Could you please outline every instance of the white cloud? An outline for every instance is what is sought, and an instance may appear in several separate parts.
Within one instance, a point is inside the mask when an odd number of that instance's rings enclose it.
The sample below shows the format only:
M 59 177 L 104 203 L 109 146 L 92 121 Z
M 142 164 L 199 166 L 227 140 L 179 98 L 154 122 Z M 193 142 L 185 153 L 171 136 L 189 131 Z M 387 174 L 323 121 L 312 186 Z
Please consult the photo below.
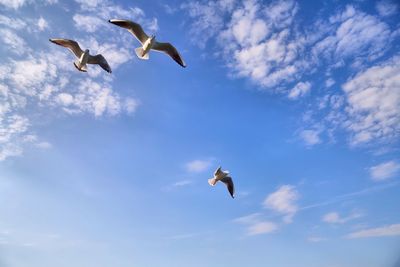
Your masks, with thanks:
M 291 0 L 281 1 L 272 1 L 269 5 L 257 0 L 247 0 L 245 1 L 231 1 L 228 7 L 222 7 L 219 1 L 202 1 L 192 2 L 182 5 L 192 19 L 191 33 L 195 43 L 204 48 L 207 41 L 211 39 L 216 41 L 218 51 L 217 55 L 223 58 L 232 74 L 237 77 L 246 77 L 253 81 L 262 88 L 287 87 L 289 83 L 299 80 L 307 70 L 318 67 L 322 62 L 329 69 L 344 66 L 346 60 L 353 60 L 360 66 L 381 56 L 390 44 L 393 37 L 393 33 L 388 25 L 375 16 L 369 15 L 356 9 L 351 5 L 327 19 L 320 19 L 310 26 L 305 27 L 302 31 L 295 22 L 296 15 L 299 8 L 297 3 Z M 301 90 L 292 90 L 291 98 L 296 98 L 310 90 L 306 87 Z M 332 86 L 334 80 L 328 80 L 327 87 Z
M 26 0 L 0 0 L 0 4 L 5 6 L 9 8 L 17 9 L 25 4 Z
M 124 110 L 129 114 L 133 114 L 137 109 L 139 105 L 140 104 L 138 100 L 130 97 L 127 97 L 124 102 L 123 105 Z
M 36 143 L 35 146 L 41 149 L 48 149 L 52 148 L 52 147 L 51 143 L 47 142 L 38 142 L 40 143 Z
M 86 15 L 76 14 L 72 17 L 75 23 L 76 28 L 92 33 L 96 31 L 100 28 L 105 26 L 106 22 L 98 17 Z
M 322 219 L 322 221 L 327 223 L 334 224 L 342 224 L 355 219 L 359 218 L 363 216 L 361 213 L 355 212 L 352 213 L 346 217 L 342 217 L 336 212 L 332 212 L 325 214 Z
M 57 0 L 46 0 L 36 1 L 36 2 L 32 0 L 0 0 L 0 5 L 2 5 L 8 8 L 17 9 L 25 5 L 25 4 L 32 3 L 38 4 L 39 3 L 50 4 L 54 4 L 58 2 Z
M 8 47 L 11 52 L 15 54 L 20 55 L 24 54 L 27 49 L 29 52 L 29 48 L 26 47 L 26 44 L 24 40 L 13 31 L 12 31 L 8 29 L 0 29 L 0 38 L 3 43 Z
M 45 29 L 49 28 L 49 25 L 47 21 L 42 17 L 41 16 L 38 20 L 37 25 L 40 31 L 44 31 Z
M 291 185 L 283 185 L 276 191 L 267 196 L 263 203 L 264 207 L 275 211 L 284 215 L 284 223 L 291 223 L 294 215 L 298 212 L 298 207 L 296 203 L 299 198 L 299 195 L 295 187 Z
M 319 136 L 320 132 L 321 131 L 316 130 L 308 129 L 306 130 L 302 130 L 299 135 L 300 135 L 300 138 L 304 141 L 307 146 L 312 146 L 321 143 L 321 140 Z
M 27 136 L 27 132 L 29 127 L 29 120 L 23 116 L 17 115 L 9 115 L 11 116 L 1 117 L 0 120 L 0 161 L 4 160 L 8 157 L 14 156 L 18 156 L 22 154 L 22 150 L 20 145 L 24 140 L 25 136 Z
M 277 224 L 273 222 L 264 220 L 261 219 L 261 213 L 254 213 L 249 215 L 237 218 L 233 220 L 236 223 L 248 225 L 246 229 L 246 234 L 251 236 L 253 235 L 257 235 L 270 233 L 274 232 L 279 228 Z
M 309 242 L 316 243 L 321 242 L 327 239 L 321 237 L 315 236 L 311 236 L 307 238 L 307 241 Z
M 397 13 L 399 9 L 398 5 L 392 1 L 388 0 L 382 0 L 376 2 L 376 8 L 380 16 L 389 16 L 393 15 Z
M 278 227 L 275 223 L 267 221 L 263 221 L 254 224 L 248 227 L 247 231 L 248 235 L 257 235 L 270 233 L 275 232 L 278 228 Z
M 311 87 L 311 83 L 309 82 L 299 82 L 291 89 L 288 95 L 288 98 L 294 100 L 305 95 L 310 91 Z
M 18 18 L 13 18 L 2 15 L 0 15 L 0 24 L 8 27 L 13 29 L 20 30 L 26 27 L 27 27 L 27 23 L 25 21 Z
M 391 236 L 396 236 L 400 235 L 400 224 L 394 224 L 390 225 L 376 228 L 372 228 L 359 231 L 348 234 L 346 237 L 351 239 L 358 238 L 378 237 Z
M 194 160 L 187 163 L 186 164 L 186 170 L 189 172 L 196 172 L 194 173 L 202 172 L 209 169 L 211 165 L 212 161 L 211 159 L 206 159 L 208 160 Z
M 334 85 L 335 84 L 335 80 L 331 78 L 328 78 L 325 83 L 326 87 L 328 87 L 328 88 Z
M 193 181 L 189 180 L 183 180 L 181 181 L 176 182 L 171 186 L 176 187 L 181 187 L 189 185 L 193 183 Z
M 85 8 L 92 8 L 97 7 L 102 4 L 106 2 L 105 0 L 74 0 L 81 5 L 82 9 Z
M 400 168 L 400 164 L 393 160 L 391 161 L 385 162 L 372 167 L 369 170 L 372 180 L 377 181 L 382 181 L 390 178 L 394 176 L 399 172 Z
M 342 87 L 345 93 L 348 106 L 346 110 L 349 118 L 346 126 L 353 134 L 351 141 L 353 145 L 365 143 L 375 140 L 379 141 L 394 140 L 400 136 L 400 56 L 394 56 L 394 57 L 378 65 L 369 68 L 359 73 L 354 77 L 348 80 Z

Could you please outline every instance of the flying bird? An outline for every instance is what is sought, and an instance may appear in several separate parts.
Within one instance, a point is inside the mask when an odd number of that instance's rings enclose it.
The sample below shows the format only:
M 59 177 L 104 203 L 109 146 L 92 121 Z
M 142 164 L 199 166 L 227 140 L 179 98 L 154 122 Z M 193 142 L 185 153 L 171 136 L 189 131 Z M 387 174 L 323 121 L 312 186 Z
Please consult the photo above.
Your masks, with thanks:
M 58 45 L 68 48 L 78 59 L 74 62 L 74 66 L 80 71 L 85 72 L 87 72 L 87 64 L 97 64 L 110 74 L 112 72 L 110 67 L 105 58 L 100 54 L 93 56 L 89 54 L 89 50 L 87 48 L 84 52 L 80 47 L 79 44 L 75 41 L 67 39 L 50 39 L 48 40 Z
M 150 50 L 159 51 L 157 52 L 162 52 L 168 55 L 182 67 L 187 67 L 183 59 L 177 50 L 173 45 L 169 43 L 165 43 L 157 42 L 154 35 L 149 37 L 144 31 L 142 27 L 137 23 L 128 20 L 112 19 L 109 22 L 116 25 L 126 29 L 143 45 L 135 49 L 136 54 L 140 59 L 147 60 L 149 59 L 149 54 Z
M 210 179 L 208 179 L 208 183 L 212 186 L 216 186 L 214 185 L 219 181 L 223 182 L 226 185 L 229 192 L 232 198 L 234 198 L 234 190 L 235 192 L 233 181 L 231 177 L 229 175 L 229 171 L 225 171 L 221 170 L 221 167 L 217 167 L 219 168 L 214 172 L 214 177 Z

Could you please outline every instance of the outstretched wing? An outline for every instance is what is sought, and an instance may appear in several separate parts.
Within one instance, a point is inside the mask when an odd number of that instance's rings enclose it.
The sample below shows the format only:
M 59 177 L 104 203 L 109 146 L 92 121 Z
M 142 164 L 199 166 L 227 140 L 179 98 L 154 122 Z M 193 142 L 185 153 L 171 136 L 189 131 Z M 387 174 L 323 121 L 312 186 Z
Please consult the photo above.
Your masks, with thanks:
M 103 56 L 104 55 L 99 54 L 94 56 L 89 56 L 87 64 L 97 64 L 101 66 L 104 70 L 110 73 L 112 72 L 111 69 L 111 68 L 106 60 Z
M 221 166 L 217 167 L 219 168 L 214 172 L 214 177 L 216 177 L 220 175 L 221 174 L 222 174 Z
M 108 21 L 109 22 L 118 26 L 122 27 L 126 29 L 130 32 L 143 44 L 149 38 L 147 34 L 145 33 L 140 24 L 128 20 L 112 19 Z
M 221 181 L 226 185 L 229 192 L 232 198 L 234 198 L 234 186 L 232 178 L 228 176 L 224 177 Z
M 166 53 L 168 55 L 175 61 L 180 65 L 183 67 L 186 67 L 186 65 L 183 59 L 177 50 L 172 44 L 168 43 L 161 43 L 157 42 L 153 45 L 152 49 L 157 51 Z
M 73 52 L 76 57 L 80 58 L 81 56 L 84 52 L 80 47 L 78 43 L 75 41 L 67 39 L 55 38 L 57 39 L 50 39 L 48 40 L 56 44 L 67 48 L 72 52 Z

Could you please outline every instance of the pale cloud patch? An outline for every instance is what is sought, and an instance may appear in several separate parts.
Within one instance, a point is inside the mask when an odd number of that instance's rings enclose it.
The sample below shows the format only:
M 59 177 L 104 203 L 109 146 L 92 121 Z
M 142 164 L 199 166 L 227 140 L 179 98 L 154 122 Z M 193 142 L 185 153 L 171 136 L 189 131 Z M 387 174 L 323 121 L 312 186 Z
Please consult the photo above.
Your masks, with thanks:
M 129 114 L 133 114 L 136 111 L 140 104 L 140 102 L 136 99 L 129 97 L 127 97 L 124 102 L 123 105 L 124 110 Z
M 25 21 L 18 18 L 13 18 L 2 15 L 0 15 L 0 24 L 16 30 L 20 30 L 26 27 L 27 27 L 27 23 Z
M 35 146 L 41 149 L 48 149 L 52 148 L 52 144 L 48 142 L 44 141 L 42 142 L 36 143 Z
M 47 21 L 42 17 L 40 17 L 37 22 L 37 25 L 40 31 L 44 31 L 45 29 L 49 28 L 49 25 Z
M 393 225 L 389 225 L 376 228 L 372 228 L 366 229 L 351 233 L 346 236 L 346 238 L 352 239 L 359 238 L 380 237 L 391 236 L 399 236 L 400 234 L 400 224 L 391 224 Z
M 377 1 L 375 6 L 380 16 L 391 16 L 399 12 L 399 6 L 394 1 L 386 0 L 380 0 L 382 1 Z
M 75 72 L 69 54 L 64 51 L 60 52 L 55 47 L 45 53 L 38 51 L 34 54 L 19 60 L 11 59 L 3 63 L 0 72 L 8 75 L 0 75 L 0 113 L 2 117 L 0 124 L 0 159 L 3 160 L 9 157 L 21 155 L 24 148 L 28 145 L 40 148 L 51 148 L 50 143 L 41 142 L 31 133 L 31 129 L 34 124 L 26 114 L 31 114 L 33 110 L 39 114 L 44 108 L 46 112 L 59 109 L 68 114 L 80 114 L 84 113 L 91 114 L 96 117 L 105 116 L 116 116 L 123 113 L 131 114 L 135 112 L 139 102 L 131 97 L 121 97 L 112 87 L 112 79 L 101 75 L 95 80 L 91 78 L 77 78 L 71 79 L 71 74 Z M 59 59 L 56 66 L 53 61 L 54 57 Z M 27 113 L 25 108 L 29 105 L 31 110 Z
M 24 143 L 25 137 L 29 136 L 28 129 L 30 124 L 28 118 L 18 115 L 8 115 L 10 116 L 0 118 L 0 161 L 2 161 L 9 157 L 20 156 L 22 153 L 21 143 Z
M 9 8 L 17 9 L 23 6 L 27 1 L 25 0 L 0 0 L 0 5 L 3 5 Z
M 354 145 L 366 143 L 375 140 L 385 141 L 386 140 L 392 140 L 400 136 L 400 63 L 400 56 L 394 56 L 389 60 L 360 72 L 354 77 L 348 80 L 342 87 L 345 93 L 348 106 L 347 109 L 348 120 L 345 126 L 353 135 L 350 142 Z
M 270 221 L 264 220 L 261 217 L 261 213 L 254 213 L 249 215 L 237 218 L 233 220 L 236 223 L 247 225 L 246 232 L 247 235 L 251 236 L 271 233 L 276 231 L 280 227 L 275 223 Z
M 310 91 L 311 87 L 311 83 L 309 82 L 299 82 L 290 90 L 288 94 L 288 98 L 294 100 L 305 95 Z
M 327 223 L 334 224 L 342 224 L 355 219 L 359 218 L 363 216 L 363 214 L 358 212 L 354 212 L 349 215 L 345 217 L 341 217 L 338 212 L 331 212 L 326 214 L 322 217 L 322 221 Z
M 299 134 L 300 137 L 304 142 L 307 146 L 312 146 L 318 144 L 322 142 L 320 136 L 320 132 L 319 130 L 307 129 L 306 130 L 302 130 Z
M 197 159 L 199 160 L 194 160 L 187 163 L 186 164 L 185 166 L 187 171 L 189 172 L 198 173 L 205 171 L 209 169 L 212 163 L 212 161 L 211 159 L 203 160 Z
M 36 1 L 36 2 L 32 0 L 0 0 L 0 5 L 2 5 L 8 8 L 13 9 L 17 9 L 29 3 L 29 4 L 33 3 L 36 4 L 40 3 L 47 4 L 54 4 L 58 2 L 57 0 L 46 0 Z
M 258 222 L 248 227 L 247 231 L 248 235 L 257 235 L 270 233 L 275 232 L 278 228 L 277 224 L 267 221 L 261 221 L 263 222 Z
M 396 175 L 400 170 L 400 164 L 397 162 L 393 160 L 386 162 L 374 166 L 368 169 L 372 180 L 377 181 L 381 181 L 386 180 Z
M 97 17 L 88 15 L 75 14 L 73 17 L 74 22 L 76 28 L 92 33 L 99 29 L 100 28 L 105 26 L 106 22 L 103 20 Z
M 328 78 L 325 82 L 326 87 L 328 88 L 334 85 L 335 84 L 335 80 L 331 78 Z
M 307 238 L 307 241 L 313 243 L 318 243 L 326 240 L 327 239 L 317 236 L 311 236 Z
M 183 180 L 181 181 L 176 182 L 172 185 L 175 187 L 181 187 L 189 185 L 193 183 L 193 181 L 191 180 Z
M 329 34 L 315 44 L 312 49 L 312 53 L 316 57 L 322 55 L 328 60 L 332 62 L 332 66 L 338 65 L 344 59 L 356 56 L 359 61 L 375 59 L 380 56 L 387 46 L 388 40 L 391 40 L 391 31 L 388 25 L 376 17 L 357 10 L 349 4 L 344 11 L 335 15 L 330 17 L 330 21 L 332 29 Z
M 24 40 L 13 31 L 8 29 L 0 29 L 0 40 L 8 47 L 11 52 L 15 54 L 20 55 L 24 54 L 29 48 L 26 48 L 26 44 Z
M 290 185 L 284 185 L 280 187 L 276 191 L 267 196 L 263 203 L 264 208 L 271 209 L 279 213 L 284 215 L 283 220 L 286 223 L 291 223 L 293 220 L 293 216 L 297 213 L 298 209 L 297 203 L 296 203 L 299 198 L 299 194 L 294 186 Z

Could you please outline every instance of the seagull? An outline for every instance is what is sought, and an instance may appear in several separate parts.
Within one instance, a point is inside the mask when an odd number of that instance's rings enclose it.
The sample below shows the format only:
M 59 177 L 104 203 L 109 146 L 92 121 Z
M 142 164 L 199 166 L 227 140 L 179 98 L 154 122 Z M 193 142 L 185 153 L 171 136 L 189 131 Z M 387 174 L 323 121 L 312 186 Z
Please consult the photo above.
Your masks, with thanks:
M 168 43 L 163 43 L 155 41 L 155 35 L 149 36 L 147 35 L 139 24 L 128 20 L 115 19 L 111 19 L 109 22 L 116 25 L 126 29 L 137 38 L 137 39 L 143 46 L 135 49 L 136 54 L 140 59 L 147 60 L 149 59 L 149 54 L 150 50 L 154 50 L 160 52 L 166 53 L 168 55 L 182 67 L 186 67 L 186 64 L 177 50 L 172 44 Z
M 208 179 L 208 183 L 212 186 L 216 186 L 214 185 L 219 181 L 223 182 L 226 185 L 229 192 L 232 198 L 234 198 L 234 186 L 232 178 L 229 175 L 229 171 L 223 171 L 221 170 L 221 166 L 219 166 L 217 170 L 214 173 L 214 177 L 210 179 Z
M 80 71 L 85 72 L 87 72 L 87 68 L 86 64 L 97 64 L 110 74 L 112 72 L 110 67 L 105 58 L 100 54 L 93 56 L 89 54 L 89 50 L 87 48 L 84 52 L 80 47 L 79 44 L 75 41 L 67 39 L 61 39 L 57 38 L 59 39 L 49 39 L 49 41 L 61 46 L 68 48 L 78 59 L 74 62 L 74 66 Z

